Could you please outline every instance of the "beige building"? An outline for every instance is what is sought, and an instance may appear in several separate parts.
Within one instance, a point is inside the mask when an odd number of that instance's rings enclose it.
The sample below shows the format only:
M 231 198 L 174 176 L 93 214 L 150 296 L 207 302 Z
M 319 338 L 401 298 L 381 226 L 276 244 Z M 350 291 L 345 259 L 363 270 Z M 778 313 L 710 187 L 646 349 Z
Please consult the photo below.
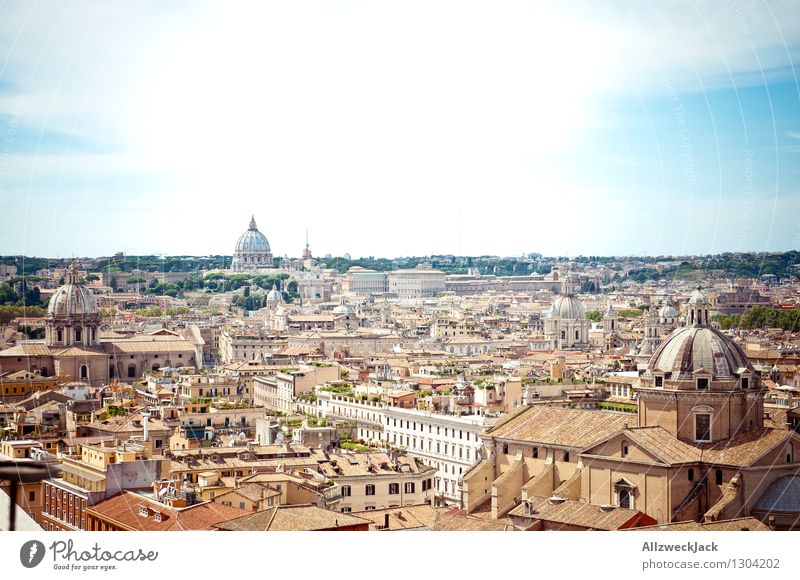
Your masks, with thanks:
M 320 463 L 319 472 L 337 484 L 341 497 L 337 508 L 343 513 L 432 503 L 433 495 L 433 477 L 436 470 L 410 457 L 402 456 L 393 459 L 386 453 L 344 453 L 330 455 L 328 460 Z
M 340 366 L 331 364 L 312 366 L 286 373 L 279 373 L 273 376 L 262 376 L 254 377 L 253 384 L 253 401 L 255 405 L 292 414 L 295 410 L 295 400 L 298 395 L 312 392 L 315 386 L 329 382 L 339 380 Z
M 421 268 L 395 270 L 388 273 L 388 291 L 396 295 L 401 300 L 410 300 L 434 296 L 445 291 L 445 273 L 437 270 Z
M 638 415 L 533 406 L 506 417 L 484 434 L 483 459 L 463 476 L 464 506 L 469 512 L 488 505 L 497 518 L 521 505 L 552 496 L 592 504 L 640 511 L 662 523 L 691 520 L 708 522 L 750 516 L 784 529 L 798 527 L 800 508 L 794 499 L 800 491 L 800 435 L 784 426 L 764 424 L 764 387 L 743 351 L 729 338 L 709 325 L 709 301 L 697 290 L 687 304 L 687 325 L 674 331 L 655 351 L 636 390 Z
M 66 377 L 99 386 L 115 380 L 131 382 L 140 378 L 147 371 L 164 367 L 197 367 L 199 358 L 202 354 L 202 346 L 166 330 L 149 335 L 101 340 L 99 330 L 101 321 L 97 301 L 92 292 L 78 282 L 79 275 L 74 263 L 66 273 L 66 284 L 56 290 L 49 303 L 44 342 L 24 344 L 0 351 L 0 374 L 25 370 L 39 373 L 42 377 L 57 376 Z

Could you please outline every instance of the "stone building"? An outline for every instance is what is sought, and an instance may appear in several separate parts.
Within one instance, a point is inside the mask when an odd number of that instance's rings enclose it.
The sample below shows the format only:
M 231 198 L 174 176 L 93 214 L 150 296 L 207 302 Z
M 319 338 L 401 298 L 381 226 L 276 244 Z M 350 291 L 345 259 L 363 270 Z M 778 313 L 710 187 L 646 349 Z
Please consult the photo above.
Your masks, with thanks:
M 602 506 L 637 510 L 663 523 L 692 520 L 708 522 L 751 516 L 782 529 L 796 528 L 800 519 L 800 506 L 793 499 L 800 491 L 800 435 L 783 425 L 764 422 L 764 398 L 766 390 L 743 350 L 710 324 L 708 299 L 698 290 L 688 299 L 686 325 L 677 329 L 655 350 L 636 388 L 638 414 L 530 406 L 503 419 L 483 435 L 482 460 L 463 476 L 464 506 L 469 512 L 490 504 L 494 517 L 531 511 L 526 505 L 541 498 L 556 497 Z
M 565 281 L 562 288 L 562 294 L 554 300 L 547 314 L 544 324 L 545 339 L 551 343 L 551 349 L 580 349 L 587 348 L 589 344 L 589 321 L 586 317 L 584 308 L 580 301 L 573 295 L 571 282 Z
M 253 215 L 248 228 L 239 238 L 235 247 L 231 268 L 235 272 L 256 272 L 263 269 L 270 269 L 274 267 L 272 252 L 268 241 L 265 235 L 258 230 L 255 220 Z
M 66 273 L 65 284 L 57 289 L 51 298 L 45 323 L 45 338 L 43 342 L 31 342 L 0 351 L 0 374 L 25 370 L 45 377 L 58 376 L 68 380 L 78 380 L 94 385 L 108 384 L 111 380 L 132 381 L 138 379 L 147 371 L 164 367 L 196 367 L 202 352 L 202 344 L 195 344 L 183 337 L 167 331 L 124 338 L 100 339 L 101 322 L 97 300 L 88 288 L 78 283 L 79 275 L 74 263 Z

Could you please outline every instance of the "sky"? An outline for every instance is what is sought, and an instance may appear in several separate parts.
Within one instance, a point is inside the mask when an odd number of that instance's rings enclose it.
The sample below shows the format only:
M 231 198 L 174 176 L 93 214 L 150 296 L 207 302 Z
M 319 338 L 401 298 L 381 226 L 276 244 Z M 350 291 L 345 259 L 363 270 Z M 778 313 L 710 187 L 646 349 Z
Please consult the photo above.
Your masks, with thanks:
M 127 254 L 201 255 L 230 254 L 253 214 L 276 255 L 299 256 L 308 237 L 314 255 L 399 256 L 442 254 L 471 255 L 676 255 L 800 249 L 800 3 L 775 1 L 485 2 L 435 0 L 295 2 L 0 1 L 0 254 L 58 257 Z

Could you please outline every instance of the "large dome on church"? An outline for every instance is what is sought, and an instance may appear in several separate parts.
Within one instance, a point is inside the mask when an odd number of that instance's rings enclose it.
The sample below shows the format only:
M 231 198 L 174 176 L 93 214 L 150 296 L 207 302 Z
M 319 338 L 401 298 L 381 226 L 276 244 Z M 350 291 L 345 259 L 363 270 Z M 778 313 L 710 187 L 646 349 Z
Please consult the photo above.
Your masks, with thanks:
M 91 291 L 78 283 L 78 274 L 73 264 L 68 270 L 66 274 L 66 284 L 58 288 L 51 298 L 48 307 L 48 314 L 51 316 L 68 316 L 77 317 L 100 314 L 97 302 Z
M 265 235 L 258 230 L 254 218 L 252 218 L 248 230 L 243 233 L 239 238 L 236 245 L 235 252 L 271 252 L 269 243 Z
M 552 304 L 548 314 L 551 317 L 557 317 L 566 320 L 579 320 L 585 318 L 585 311 L 583 306 L 579 300 L 572 295 L 561 295 Z
M 741 348 L 732 340 L 721 332 L 709 326 L 695 325 L 682 327 L 674 331 L 655 351 L 648 364 L 648 372 L 670 372 L 673 379 L 690 379 L 693 372 L 702 369 L 711 372 L 714 379 L 734 378 L 743 369 L 753 370 L 751 363 Z

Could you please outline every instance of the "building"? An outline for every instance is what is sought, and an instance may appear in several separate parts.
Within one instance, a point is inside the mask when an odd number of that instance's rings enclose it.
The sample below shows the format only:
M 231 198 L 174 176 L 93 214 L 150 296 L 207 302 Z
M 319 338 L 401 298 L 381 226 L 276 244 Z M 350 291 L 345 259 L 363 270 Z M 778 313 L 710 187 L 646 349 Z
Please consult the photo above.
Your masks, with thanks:
M 68 531 L 87 530 L 87 509 L 124 490 L 152 488 L 153 482 L 167 476 L 169 471 L 169 461 L 152 455 L 152 448 L 148 441 L 117 444 L 81 445 L 77 454 L 63 456 L 60 464 L 61 477 L 44 480 L 42 484 L 44 507 L 42 514 L 42 527 L 48 531 Z
M 174 531 L 215 530 L 216 524 L 244 515 L 246 511 L 214 502 L 194 502 L 186 498 L 187 494 L 181 494 L 180 481 L 175 481 L 177 488 L 165 489 L 168 498 L 161 494 L 162 502 L 149 495 L 141 492 L 126 491 L 98 502 L 86 510 L 87 525 L 86 530 L 93 531 Z
M 458 504 L 462 501 L 460 479 L 480 458 L 481 441 L 480 434 L 488 424 L 487 418 L 482 415 L 463 416 L 451 415 L 394 407 L 387 407 L 383 410 L 384 420 L 384 442 L 389 446 L 403 450 L 410 456 L 421 460 L 424 464 L 435 468 L 434 489 L 437 503 L 453 503 Z
M 388 273 L 388 292 L 396 295 L 401 300 L 410 300 L 434 296 L 445 291 L 445 273 L 435 269 L 417 268 L 395 270 Z
M 388 453 L 343 453 L 330 454 L 328 460 L 319 464 L 319 473 L 336 483 L 341 497 L 337 505 L 340 512 L 362 511 L 431 503 L 433 496 L 432 488 L 435 469 L 407 456 L 390 457 Z
M 389 278 L 387 273 L 354 266 L 349 269 L 345 277 L 345 283 L 350 293 L 362 296 L 368 296 L 372 295 L 383 294 L 389 291 Z
M 45 338 L 42 344 L 31 342 L 0 351 L 0 373 L 26 371 L 39 374 L 43 377 L 59 376 L 64 380 L 78 380 L 97 386 L 107 384 L 115 379 L 130 382 L 139 379 L 145 371 L 171 366 L 195 368 L 202 349 L 188 340 L 171 332 L 163 331 L 148 335 L 139 335 L 128 338 L 101 339 L 99 334 L 100 318 L 98 303 L 91 291 L 79 282 L 79 274 L 74 262 L 67 271 L 64 285 L 58 288 L 50 299 L 45 325 Z
M 256 376 L 253 380 L 253 401 L 255 405 L 288 413 L 293 413 L 295 409 L 295 399 L 298 395 L 312 392 L 315 386 L 329 382 L 339 380 L 339 365 L 329 365 L 312 366 L 304 369 L 296 370 L 286 373 L 281 373 L 271 376 Z
M 231 265 L 231 270 L 235 272 L 257 272 L 264 269 L 269 269 L 274 268 L 273 257 L 269 243 L 265 235 L 258 230 L 255 220 L 253 215 L 248 228 L 239 238 L 236 244 Z
M 583 305 L 573 294 L 572 285 L 569 281 L 565 281 L 562 288 L 562 294 L 554 300 L 547 314 L 544 324 L 545 339 L 550 343 L 550 349 L 586 349 L 589 344 L 589 321 L 586 317 Z
M 688 521 L 709 522 L 751 516 L 784 530 L 798 527 L 800 508 L 792 499 L 800 492 L 800 435 L 790 428 L 765 425 L 764 398 L 766 390 L 743 350 L 731 339 L 710 325 L 710 301 L 697 289 L 687 303 L 686 324 L 669 335 L 654 352 L 635 390 L 638 409 L 637 415 L 531 405 L 503 419 L 482 435 L 484 445 L 481 460 L 462 479 L 467 511 L 490 505 L 493 517 L 501 517 L 526 502 L 535 510 L 541 498 L 557 497 L 595 505 L 639 511 L 661 523 Z
M 339 513 L 312 505 L 281 505 L 273 508 L 250 514 L 213 525 L 222 531 L 368 531 L 371 521 L 348 514 Z

